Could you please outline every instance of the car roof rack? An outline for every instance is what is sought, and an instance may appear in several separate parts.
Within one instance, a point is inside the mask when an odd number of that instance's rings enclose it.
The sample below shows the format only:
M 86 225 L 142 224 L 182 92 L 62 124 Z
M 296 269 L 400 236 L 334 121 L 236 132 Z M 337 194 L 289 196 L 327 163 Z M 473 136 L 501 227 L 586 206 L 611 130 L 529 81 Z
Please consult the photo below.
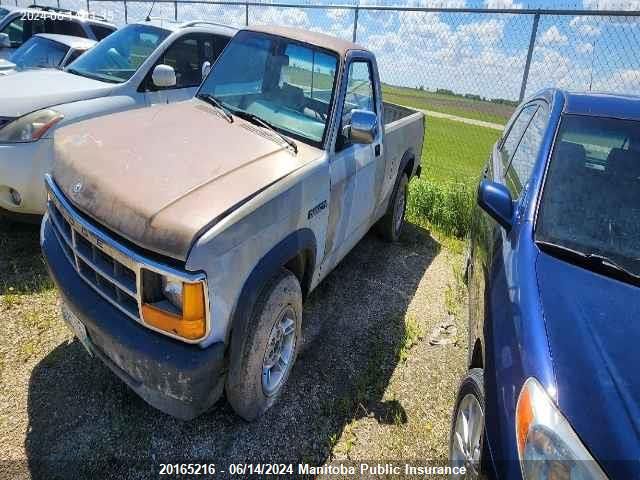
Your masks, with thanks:
M 82 17 L 78 11 L 63 8 L 41 5 L 33 4 L 26 7 L 29 9 L 34 9 L 42 11 L 60 13 L 67 14 L 78 17 Z M 108 21 L 106 17 L 96 14 L 90 13 L 86 15 L 88 19 L 93 19 L 101 21 Z
M 193 21 L 189 21 L 184 23 L 179 26 L 182 28 L 186 28 L 195 26 L 200 25 L 206 25 L 222 27 L 227 28 L 233 28 L 231 26 L 219 23 L 208 21 L 202 21 L 197 20 Z

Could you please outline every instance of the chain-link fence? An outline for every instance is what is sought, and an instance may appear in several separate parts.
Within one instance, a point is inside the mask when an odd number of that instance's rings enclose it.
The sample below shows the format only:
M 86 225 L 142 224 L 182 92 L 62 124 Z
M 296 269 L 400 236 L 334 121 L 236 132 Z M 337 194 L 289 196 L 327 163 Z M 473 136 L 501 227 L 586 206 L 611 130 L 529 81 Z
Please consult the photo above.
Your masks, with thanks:
M 555 86 L 572 90 L 632 93 L 640 91 L 640 11 L 552 10 L 534 10 L 522 8 L 492 9 L 469 9 L 464 0 L 447 0 L 444 8 L 419 7 L 417 1 L 408 2 L 412 7 L 394 6 L 388 1 L 378 5 L 372 0 L 337 5 L 324 1 L 299 0 L 295 3 L 274 3 L 266 1 L 157 0 L 153 5 L 150 0 L 0 0 L 4 4 L 26 5 L 32 2 L 100 14 L 119 24 L 141 21 L 149 15 L 179 22 L 200 19 L 234 25 L 273 24 L 295 26 L 355 40 L 373 51 L 378 59 L 386 100 L 427 111 L 429 127 L 425 155 L 434 175 L 467 179 L 479 170 L 495 140 L 519 101 L 541 88 Z M 518 7 L 514 1 L 489 1 L 486 5 L 507 5 Z M 585 7 L 596 7 L 595 0 L 582 0 Z M 633 8 L 632 1 L 609 4 Z

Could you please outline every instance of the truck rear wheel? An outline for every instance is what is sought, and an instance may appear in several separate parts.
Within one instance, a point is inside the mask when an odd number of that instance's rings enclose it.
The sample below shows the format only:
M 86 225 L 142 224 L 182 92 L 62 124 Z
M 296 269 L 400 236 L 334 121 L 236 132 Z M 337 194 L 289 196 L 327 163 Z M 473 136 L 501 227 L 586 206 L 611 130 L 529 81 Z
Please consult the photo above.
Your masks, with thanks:
M 242 330 L 232 333 L 244 339 L 238 352 L 231 352 L 230 364 L 226 387 L 227 398 L 235 412 L 246 421 L 255 420 L 273 405 L 282 391 L 296 358 L 302 342 L 301 328 L 302 314 L 302 294 L 300 285 L 296 277 L 287 270 L 283 269 L 263 289 L 254 307 L 251 317 Z
M 406 173 L 402 172 L 393 194 L 386 213 L 379 221 L 376 226 L 379 234 L 388 242 L 397 242 L 402 232 L 405 221 L 405 215 L 408 196 L 408 187 L 409 181 Z

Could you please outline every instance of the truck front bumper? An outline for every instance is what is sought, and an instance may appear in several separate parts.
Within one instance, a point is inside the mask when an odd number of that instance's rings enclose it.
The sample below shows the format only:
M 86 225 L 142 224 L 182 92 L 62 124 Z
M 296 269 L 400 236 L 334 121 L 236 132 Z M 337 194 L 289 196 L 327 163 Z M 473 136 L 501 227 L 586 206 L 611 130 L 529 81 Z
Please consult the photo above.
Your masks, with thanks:
M 225 349 L 222 343 L 215 344 L 205 349 L 163 336 L 136 323 L 97 294 L 78 274 L 65 255 L 53 229 L 50 218 L 45 215 L 41 233 L 41 243 L 45 259 L 51 276 L 58 288 L 66 306 L 86 328 L 87 336 L 86 348 L 106 364 L 112 371 L 150 405 L 170 415 L 188 421 L 209 409 L 221 396 L 224 387 L 225 369 Z

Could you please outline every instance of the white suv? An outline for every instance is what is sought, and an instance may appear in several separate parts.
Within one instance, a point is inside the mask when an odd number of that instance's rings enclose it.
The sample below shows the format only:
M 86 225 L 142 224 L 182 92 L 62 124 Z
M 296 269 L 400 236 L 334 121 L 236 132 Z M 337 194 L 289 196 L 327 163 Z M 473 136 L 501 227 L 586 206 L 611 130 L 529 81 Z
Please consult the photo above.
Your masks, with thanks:
M 26 221 L 44 213 L 46 202 L 44 174 L 48 172 L 53 159 L 53 136 L 56 128 L 79 121 L 120 111 L 186 100 L 193 96 L 209 68 L 236 32 L 235 28 L 204 22 L 192 22 L 181 24 L 153 21 L 127 25 L 102 41 L 63 70 L 41 70 L 21 72 L 0 78 L 0 212 Z
M 0 58 L 8 59 L 12 53 L 35 34 L 42 33 L 67 35 L 99 41 L 114 32 L 117 28 L 114 24 L 107 22 L 105 18 L 91 14 L 83 14 L 70 10 L 35 5 L 27 8 L 18 8 L 6 6 L 0 6 Z

